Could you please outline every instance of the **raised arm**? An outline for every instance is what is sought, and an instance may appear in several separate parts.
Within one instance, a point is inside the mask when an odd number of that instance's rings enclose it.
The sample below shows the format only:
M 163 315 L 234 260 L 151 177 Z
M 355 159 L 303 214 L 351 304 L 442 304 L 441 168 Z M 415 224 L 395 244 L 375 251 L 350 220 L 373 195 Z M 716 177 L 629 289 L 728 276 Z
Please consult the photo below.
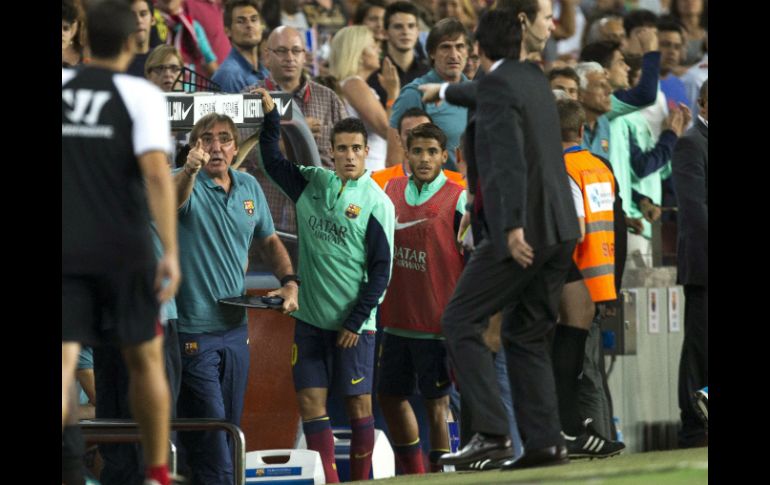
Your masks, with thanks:
M 274 101 L 265 88 L 257 88 L 253 93 L 261 95 L 265 114 L 265 118 L 260 133 L 260 144 L 261 162 L 265 171 L 272 181 L 278 185 L 289 198 L 296 203 L 308 182 L 304 177 L 299 167 L 284 157 L 279 148 L 280 130 L 280 118 L 275 106 Z
M 174 183 L 176 187 L 176 198 L 177 208 L 180 208 L 186 204 L 191 195 L 197 175 L 201 168 L 209 162 L 210 155 L 202 149 L 202 140 L 198 139 L 195 146 L 189 150 L 183 169 L 174 173 Z
M 644 30 L 639 34 L 644 40 L 642 43 L 642 47 L 645 51 L 642 58 L 642 65 L 640 77 L 638 84 L 634 87 L 624 90 L 617 90 L 613 94 L 617 99 L 628 105 L 640 108 L 654 103 L 657 95 L 661 54 L 658 50 L 657 43 L 657 38 L 654 32 L 651 33 L 651 38 L 647 39 L 647 35 L 650 31 Z

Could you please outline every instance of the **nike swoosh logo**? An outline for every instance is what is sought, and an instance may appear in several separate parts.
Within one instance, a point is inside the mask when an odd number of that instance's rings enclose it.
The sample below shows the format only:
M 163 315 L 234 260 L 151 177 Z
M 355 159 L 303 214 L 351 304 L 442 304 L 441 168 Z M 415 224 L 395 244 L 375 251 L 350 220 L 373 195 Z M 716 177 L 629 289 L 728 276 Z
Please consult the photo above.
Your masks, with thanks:
M 444 386 L 449 383 L 449 380 L 448 380 L 441 382 L 437 381 L 435 382 L 435 386 L 438 388 L 440 388 Z
M 395 223 L 395 230 L 399 230 L 403 229 L 419 224 L 428 220 L 429 219 L 425 218 L 413 221 L 407 222 L 399 222 L 398 218 L 396 218 Z
M 370 455 L 372 453 L 371 451 L 366 453 L 360 454 L 354 453 L 353 456 L 356 459 L 361 459 L 366 457 Z
M 185 110 L 183 110 L 183 116 L 182 118 L 183 120 L 187 118 L 188 114 L 192 108 L 193 108 L 194 104 L 192 104 Z
M 358 379 L 351 379 L 351 384 L 355 385 L 359 383 L 365 379 L 365 377 L 362 377 Z

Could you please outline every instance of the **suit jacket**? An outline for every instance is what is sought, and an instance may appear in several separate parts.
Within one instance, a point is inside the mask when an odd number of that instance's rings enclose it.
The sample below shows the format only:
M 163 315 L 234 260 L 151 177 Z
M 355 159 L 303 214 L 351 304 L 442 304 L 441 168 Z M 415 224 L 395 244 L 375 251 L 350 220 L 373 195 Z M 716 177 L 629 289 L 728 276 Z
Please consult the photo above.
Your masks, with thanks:
M 677 142 L 672 155 L 673 181 L 678 201 L 679 211 L 677 277 L 679 284 L 708 286 L 708 127 L 698 118 L 695 123 Z
M 478 84 L 483 76 L 483 71 L 480 69 L 473 81 L 460 83 L 452 83 L 448 85 L 445 94 L 446 101 L 455 105 L 465 107 L 469 109 L 468 115 L 469 123 L 475 112 Z
M 535 250 L 579 238 L 580 232 L 562 153 L 560 126 L 555 100 L 546 77 L 538 66 L 530 62 L 521 62 L 508 59 L 479 81 L 476 108 L 476 158 L 484 201 L 484 209 L 490 238 L 499 259 L 511 258 L 507 245 L 507 231 L 523 227 L 525 239 Z

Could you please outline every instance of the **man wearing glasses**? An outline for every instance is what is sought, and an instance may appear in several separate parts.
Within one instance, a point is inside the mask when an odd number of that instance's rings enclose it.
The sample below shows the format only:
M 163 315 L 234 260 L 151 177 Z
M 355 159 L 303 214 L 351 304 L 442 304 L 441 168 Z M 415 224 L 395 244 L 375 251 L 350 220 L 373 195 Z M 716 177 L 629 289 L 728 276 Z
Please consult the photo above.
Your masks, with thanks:
M 259 47 L 262 37 L 263 27 L 258 5 L 256 0 L 237 0 L 226 3 L 224 14 L 225 31 L 230 40 L 233 48 L 213 76 L 212 80 L 220 86 L 223 92 L 230 93 L 239 93 L 246 87 L 265 79 L 269 74 L 267 70 L 259 61 Z
M 231 118 L 212 112 L 200 119 L 189 134 L 191 148 L 183 167 L 174 173 L 178 199 L 180 266 L 185 270 L 185 278 L 177 295 L 179 339 L 182 356 L 182 383 L 179 400 L 178 415 L 183 418 L 209 418 L 225 420 L 236 425 L 240 424 L 249 367 L 248 327 L 245 308 L 217 304 L 218 299 L 243 295 L 245 291 L 245 272 L 250 244 L 255 239 L 264 260 L 268 262 L 284 286 L 270 294 L 284 298 L 282 310 L 287 313 L 297 309 L 297 282 L 288 253 L 276 234 L 264 194 L 253 176 L 231 169 L 231 163 L 238 151 L 238 133 Z M 181 443 L 187 451 L 193 482 L 214 485 L 233 484 L 232 452 L 222 431 L 212 432 L 188 432 L 180 435 Z
M 266 63 L 270 76 L 256 85 L 247 87 L 247 92 L 256 93 L 256 88 L 263 87 L 269 91 L 282 91 L 292 93 L 293 99 L 303 114 L 316 142 L 323 167 L 334 169 L 331 142 L 331 130 L 336 123 L 348 116 L 345 105 L 334 91 L 309 79 L 304 70 L 306 59 L 306 52 L 302 34 L 292 27 L 280 26 L 271 32 L 267 40 L 268 48 Z

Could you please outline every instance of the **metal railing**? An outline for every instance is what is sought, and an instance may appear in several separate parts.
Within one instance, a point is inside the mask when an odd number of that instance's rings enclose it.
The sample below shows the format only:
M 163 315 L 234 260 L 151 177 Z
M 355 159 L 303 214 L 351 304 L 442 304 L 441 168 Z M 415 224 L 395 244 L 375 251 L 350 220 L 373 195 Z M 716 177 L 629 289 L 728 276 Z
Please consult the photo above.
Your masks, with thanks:
M 245 481 L 245 437 L 241 429 L 232 423 L 215 419 L 190 419 L 185 418 L 171 420 L 171 431 L 202 431 L 223 430 L 231 436 L 233 444 L 234 485 L 243 485 Z M 81 429 L 85 440 L 100 443 L 128 443 L 141 441 L 137 422 L 127 420 L 121 420 L 95 419 L 93 420 L 82 420 L 78 423 Z

